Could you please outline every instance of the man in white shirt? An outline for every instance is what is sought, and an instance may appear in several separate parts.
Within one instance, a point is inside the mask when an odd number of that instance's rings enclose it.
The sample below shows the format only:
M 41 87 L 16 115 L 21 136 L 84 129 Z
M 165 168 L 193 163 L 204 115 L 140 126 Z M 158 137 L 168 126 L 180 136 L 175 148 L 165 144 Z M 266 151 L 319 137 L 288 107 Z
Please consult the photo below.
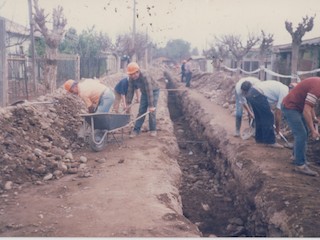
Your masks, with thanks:
M 241 86 L 241 88 L 252 108 L 254 113 L 256 128 L 255 138 L 257 143 L 261 143 L 265 144 L 270 147 L 283 148 L 283 146 L 275 142 L 274 124 L 276 127 L 276 132 L 279 133 L 279 129 L 281 120 L 281 104 L 284 97 L 288 94 L 289 90 L 288 86 L 285 85 L 280 82 L 272 80 L 266 80 L 254 86 L 249 82 L 245 81 Z M 271 108 L 274 108 L 274 114 L 272 113 Z

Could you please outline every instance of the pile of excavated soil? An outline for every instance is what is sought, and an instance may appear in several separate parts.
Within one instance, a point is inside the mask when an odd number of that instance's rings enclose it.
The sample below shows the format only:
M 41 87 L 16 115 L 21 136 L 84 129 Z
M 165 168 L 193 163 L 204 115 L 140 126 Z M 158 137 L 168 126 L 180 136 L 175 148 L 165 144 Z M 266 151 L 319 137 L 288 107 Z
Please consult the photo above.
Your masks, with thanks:
M 19 184 L 30 181 L 32 182 L 40 180 L 44 178 L 59 178 L 66 173 L 76 173 L 80 164 L 80 159 L 73 159 L 71 150 L 78 149 L 84 145 L 78 139 L 76 130 L 81 126 L 82 121 L 77 113 L 80 110 L 85 111 L 82 103 L 74 96 L 70 94 L 65 94 L 61 88 L 53 95 L 48 95 L 37 99 L 35 103 L 29 102 L 1 109 L 0 118 L 0 162 L 1 166 L 0 171 L 0 189 L 10 189 L 13 184 Z

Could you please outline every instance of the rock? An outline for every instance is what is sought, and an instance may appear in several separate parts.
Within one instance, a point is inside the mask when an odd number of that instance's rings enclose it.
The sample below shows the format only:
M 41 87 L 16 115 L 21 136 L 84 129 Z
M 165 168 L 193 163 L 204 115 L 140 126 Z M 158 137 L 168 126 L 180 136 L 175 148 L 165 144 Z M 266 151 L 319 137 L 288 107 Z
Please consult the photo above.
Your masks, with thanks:
M 13 185 L 13 182 L 11 181 L 7 181 L 5 184 L 4 189 L 7 190 L 11 190 Z
M 66 155 L 66 152 L 60 148 L 56 147 L 55 147 L 51 149 L 52 154 L 59 156 L 61 156 L 61 157 Z
M 32 162 L 37 160 L 37 158 L 35 154 L 31 153 L 27 155 L 26 160 L 31 161 L 32 161 Z
M 78 169 L 76 168 L 69 168 L 67 172 L 70 174 L 74 174 L 78 173 Z
M 63 176 L 63 172 L 60 170 L 55 170 L 53 173 L 53 175 L 57 178 L 59 178 Z
M 96 162 L 101 163 L 106 163 L 106 159 L 104 158 L 100 159 L 97 159 Z
M 61 172 L 66 172 L 68 169 L 67 165 L 65 163 L 61 162 L 59 162 L 57 167 L 59 168 L 57 169 L 63 171 Z
M 43 174 L 47 172 L 46 166 L 41 164 L 42 165 L 40 165 L 34 169 L 34 172 L 41 174 Z
M 244 224 L 243 220 L 239 218 L 232 218 L 228 220 L 229 222 L 229 223 L 240 226 L 243 226 Z
M 82 163 L 86 163 L 87 162 L 87 158 L 85 156 L 81 156 L 80 159 L 81 164 Z
M 63 157 L 70 160 L 73 160 L 73 154 L 70 152 L 69 152 Z
M 79 169 L 84 169 L 88 166 L 87 165 L 83 163 L 79 165 Z
M 37 148 L 34 149 L 34 154 L 39 157 L 40 156 L 42 156 L 43 152 L 43 151 Z
M 45 181 L 51 180 L 53 178 L 53 174 L 50 173 L 46 175 L 43 179 Z

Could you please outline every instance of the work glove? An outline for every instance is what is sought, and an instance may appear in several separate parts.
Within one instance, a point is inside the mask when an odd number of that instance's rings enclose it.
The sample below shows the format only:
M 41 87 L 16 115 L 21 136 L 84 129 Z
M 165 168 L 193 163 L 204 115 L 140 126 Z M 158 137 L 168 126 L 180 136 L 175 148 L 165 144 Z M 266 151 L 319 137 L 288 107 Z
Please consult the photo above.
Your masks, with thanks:
M 88 107 L 88 112 L 90 113 L 94 113 L 95 111 L 95 107 L 92 105 Z

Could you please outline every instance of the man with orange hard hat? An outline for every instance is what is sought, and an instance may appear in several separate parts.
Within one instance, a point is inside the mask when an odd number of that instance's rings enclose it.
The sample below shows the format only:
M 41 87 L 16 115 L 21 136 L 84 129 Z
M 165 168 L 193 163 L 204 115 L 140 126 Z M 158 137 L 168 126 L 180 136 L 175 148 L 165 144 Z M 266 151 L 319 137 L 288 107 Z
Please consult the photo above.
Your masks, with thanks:
M 108 87 L 97 80 L 91 79 L 86 79 L 79 82 L 74 80 L 70 79 L 64 83 L 64 88 L 69 92 L 76 95 L 80 96 L 85 103 L 89 113 L 108 112 L 113 104 L 115 97 L 113 91 Z
M 129 137 L 132 138 L 140 134 L 141 128 L 145 120 L 145 116 L 140 118 L 139 117 L 149 111 L 149 127 L 150 135 L 155 137 L 157 135 L 156 126 L 156 109 L 159 96 L 160 90 L 158 83 L 150 76 L 144 72 L 142 73 L 138 64 L 134 62 L 130 62 L 127 67 L 127 73 L 129 77 L 128 91 L 126 97 L 127 106 L 130 106 L 133 98 L 135 86 L 139 88 L 141 92 L 140 99 L 140 104 L 137 118 L 139 119 L 135 123 L 134 128 Z M 130 108 L 126 109 L 129 111 Z

